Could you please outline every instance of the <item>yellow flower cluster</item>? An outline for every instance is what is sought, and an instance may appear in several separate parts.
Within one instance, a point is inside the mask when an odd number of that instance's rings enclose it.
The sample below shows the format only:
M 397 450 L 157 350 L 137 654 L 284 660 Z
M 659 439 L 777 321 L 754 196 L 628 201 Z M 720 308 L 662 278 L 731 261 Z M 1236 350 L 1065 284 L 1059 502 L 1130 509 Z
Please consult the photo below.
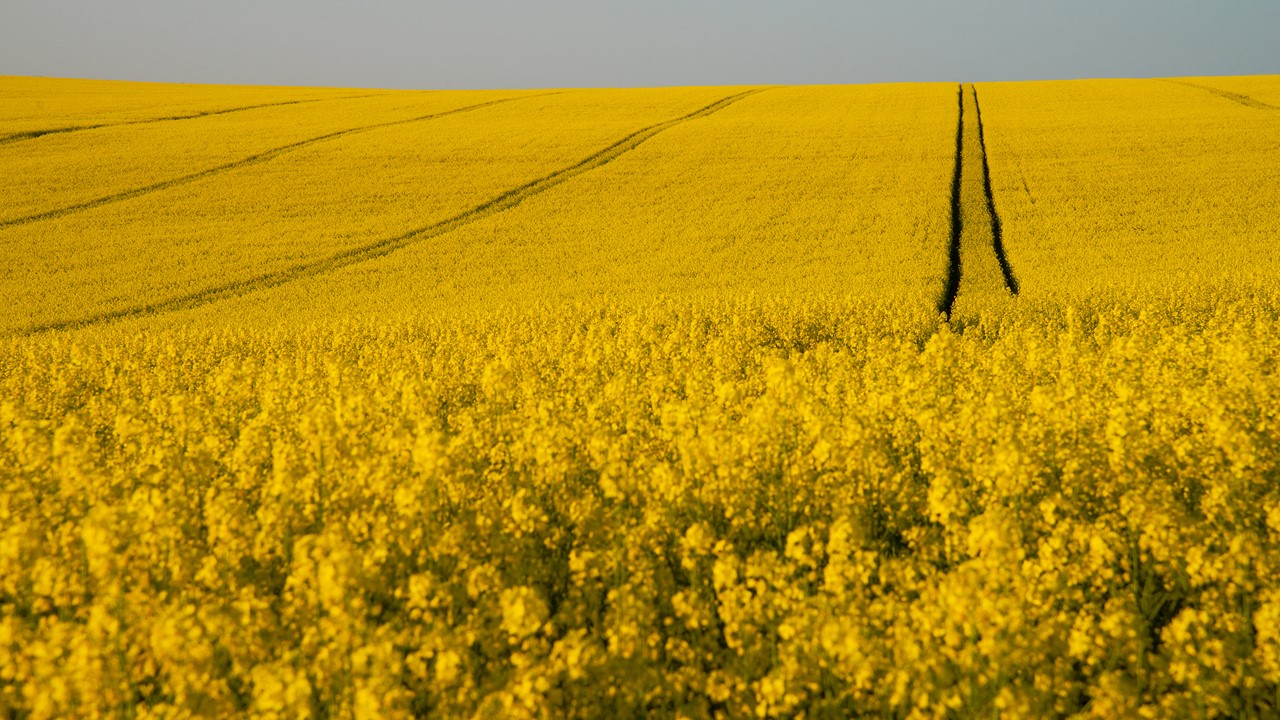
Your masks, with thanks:
M 136 711 L 136 715 L 625 717 L 1045 716 L 1242 717 L 1275 714 L 1280 670 L 1280 382 L 1280 297 L 1252 294 L 1177 311 L 1121 305 L 1087 310 L 1033 305 L 998 322 L 954 330 L 925 313 L 852 301 L 656 301 L 640 308 L 603 303 L 302 330 L 158 331 L 145 336 L 84 333 L 4 341 L 0 357 L 0 713 L 40 718 Z
M 1280 715 L 1280 280 L 1273 234 L 1277 213 L 1276 77 L 1027 84 L 919 85 L 420 93 L 159 86 L 0 77 L 0 245 L 0 717 L 805 717 L 1272 717 Z M 958 256 L 961 273 L 953 315 L 934 312 Z M 1022 289 L 1017 298 L 993 248 L 998 231 Z

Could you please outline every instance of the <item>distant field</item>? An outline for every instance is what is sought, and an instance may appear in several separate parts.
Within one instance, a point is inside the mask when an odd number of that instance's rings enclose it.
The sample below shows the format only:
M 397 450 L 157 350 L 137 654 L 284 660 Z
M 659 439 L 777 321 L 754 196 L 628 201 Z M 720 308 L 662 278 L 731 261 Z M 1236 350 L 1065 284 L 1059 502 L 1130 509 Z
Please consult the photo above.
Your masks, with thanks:
M 199 86 L 0 77 L 0 662 L 0 715 L 632 717 L 1269 717 L 1280 707 L 1280 76 L 1015 83 L 499 91 L 408 91 Z

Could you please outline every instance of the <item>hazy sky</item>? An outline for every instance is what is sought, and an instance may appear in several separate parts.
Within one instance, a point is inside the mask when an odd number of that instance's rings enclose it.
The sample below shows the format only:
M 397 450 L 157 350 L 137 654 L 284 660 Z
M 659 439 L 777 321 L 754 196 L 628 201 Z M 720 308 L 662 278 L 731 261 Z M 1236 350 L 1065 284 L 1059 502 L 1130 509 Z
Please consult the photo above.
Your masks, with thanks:
M 976 80 L 1280 73 L 1280 0 L 913 0 L 862 2 L 827 0 L 546 0 L 519 2 L 512 0 L 201 0 L 0 0 L 0 74 L 201 82 L 419 88 L 487 88 L 709 84 L 842 83 L 915 80 Z

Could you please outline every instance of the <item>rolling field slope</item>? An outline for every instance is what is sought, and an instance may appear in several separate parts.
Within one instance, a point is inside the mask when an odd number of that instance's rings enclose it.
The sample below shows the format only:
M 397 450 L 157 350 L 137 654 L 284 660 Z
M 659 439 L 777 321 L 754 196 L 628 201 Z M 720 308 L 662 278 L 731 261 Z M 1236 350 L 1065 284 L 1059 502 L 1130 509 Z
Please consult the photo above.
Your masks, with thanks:
M 211 87 L 0 78 L 0 614 L 0 715 L 38 718 L 93 715 L 307 717 L 1271 717 L 1280 711 L 1280 272 L 1273 236 L 1280 221 L 1280 77 L 1070 82 L 443 92 Z

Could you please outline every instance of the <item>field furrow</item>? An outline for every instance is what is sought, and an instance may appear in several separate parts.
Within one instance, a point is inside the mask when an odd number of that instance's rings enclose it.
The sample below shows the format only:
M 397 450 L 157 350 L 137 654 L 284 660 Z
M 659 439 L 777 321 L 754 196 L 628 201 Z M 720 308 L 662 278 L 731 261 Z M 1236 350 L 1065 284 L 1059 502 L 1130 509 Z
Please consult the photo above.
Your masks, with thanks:
M 963 225 L 963 218 L 961 210 L 962 163 L 964 143 L 964 98 L 963 85 L 958 85 L 957 90 L 957 112 L 954 157 L 950 202 L 950 240 L 948 246 L 948 262 L 945 286 L 938 302 L 938 311 L 950 318 L 953 305 L 960 288 L 962 277 L 961 254 L 961 237 Z
M 409 244 L 436 237 L 518 205 L 526 199 L 550 189 L 576 176 L 604 165 L 658 134 L 676 125 L 712 114 L 745 97 L 763 91 L 753 89 L 728 96 L 686 115 L 638 130 L 575 164 L 505 192 L 460 214 L 397 236 L 357 247 L 308 263 L 205 289 L 153 303 L 133 305 L 75 319 L 59 320 L 21 328 L 17 334 L 29 335 L 72 327 L 90 326 L 137 315 L 165 313 L 188 309 L 284 284 L 301 278 L 315 276 L 388 254 Z
M 992 193 L 983 126 L 975 88 L 971 85 L 967 88 L 960 86 L 955 168 L 952 187 L 952 225 L 947 282 L 938 304 L 938 310 L 951 319 L 956 304 L 962 297 L 971 298 L 985 306 L 990 300 L 1017 294 L 1019 288 L 1002 241 L 1003 230 Z
M 1276 110 L 1280 108 L 1266 103 L 1246 95 L 1211 86 L 1182 80 L 1169 80 L 1171 82 L 1202 90 L 1251 108 L 1265 110 Z
M 455 217 L 499 195 L 573 164 L 639 129 L 693 112 L 724 96 L 725 88 L 691 88 L 660 91 L 580 90 L 492 106 L 481 113 L 458 113 L 427 123 L 408 123 L 301 148 L 247 171 L 227 173 L 80 212 L 0 230 L 12 261 L 0 269 L 0 290 L 12 301 L 0 310 L 0 332 L 154 302 L 300 266 Z M 466 92 L 412 94 L 402 108 L 376 103 L 373 119 L 401 119 L 509 95 Z M 279 119 L 238 116 L 233 125 L 265 128 L 259 136 L 223 138 L 223 120 L 210 128 L 210 145 L 227 152 L 250 141 L 262 144 L 263 136 L 316 136 Z M 93 148 L 82 149 L 85 164 L 96 163 L 107 171 L 113 158 L 129 149 L 129 138 L 124 138 L 101 160 Z M 185 132 L 154 151 L 153 163 L 180 152 Z M 144 153 L 135 161 L 137 175 L 155 174 Z M 69 167 L 77 151 L 67 147 L 57 166 Z M 363 106 L 345 111 L 339 129 L 364 110 Z M 208 154 L 202 149 L 181 161 L 192 165 Z M 22 198 L 20 186 L 9 191 Z
M 454 114 L 476 110 L 522 98 L 516 97 L 489 101 L 420 116 L 349 128 L 309 138 L 270 149 L 238 160 L 183 176 L 97 198 L 79 203 L 22 217 L 0 220 L 0 228 L 9 227 L 47 220 L 143 196 L 152 193 L 180 186 L 275 159 L 281 155 L 324 142 L 363 132 L 406 124 L 429 121 Z M 534 94 L 520 97 L 536 97 Z
M 249 106 L 257 106 L 258 111 L 274 108 L 300 109 L 313 103 L 300 101 L 349 99 L 354 96 L 402 97 L 430 95 L 435 91 L 407 92 L 360 88 L 275 87 L 207 85 L 17 77 L 0 75 L 0 138 L 53 129 L 95 127 L 102 130 L 128 123 L 140 122 L 145 124 L 157 119 L 176 118 L 221 117 L 208 114 L 231 109 L 230 117 L 256 114 Z M 162 121 L 159 126 L 176 124 Z
M 57 212 L 190 176 L 322 136 L 372 125 L 416 118 L 499 99 L 526 96 L 534 93 L 482 91 L 475 92 L 389 93 L 342 101 L 275 106 L 237 113 L 206 116 L 181 123 L 116 124 L 90 132 L 51 135 L 42 141 L 0 147 L 0 159 L 7 172 L 0 176 L 0 218 L 9 221 L 38 216 L 57 217 Z M 130 208 L 143 209 L 136 201 Z
M 1179 80 L 1204 86 L 1211 86 L 1218 89 L 1249 97 L 1253 100 L 1275 107 L 1280 107 L 1280 75 L 1265 75 L 1261 76 L 1190 77 L 1176 78 Z
M 1011 295 L 1019 294 L 1019 285 L 1004 245 L 1002 224 L 994 199 L 981 108 L 975 87 L 970 85 L 973 96 L 975 116 L 982 162 L 982 185 L 991 226 L 992 245 L 1006 288 Z M 1027 193 L 1030 198 L 1030 192 L 1028 188 Z
M 70 126 L 32 130 L 0 135 L 0 145 L 38 138 L 43 136 L 114 127 L 196 119 L 258 109 L 287 106 L 331 100 L 347 100 L 374 97 L 379 93 L 341 96 L 332 98 L 316 98 L 254 104 L 222 109 L 197 112 L 196 113 L 86 125 Z

